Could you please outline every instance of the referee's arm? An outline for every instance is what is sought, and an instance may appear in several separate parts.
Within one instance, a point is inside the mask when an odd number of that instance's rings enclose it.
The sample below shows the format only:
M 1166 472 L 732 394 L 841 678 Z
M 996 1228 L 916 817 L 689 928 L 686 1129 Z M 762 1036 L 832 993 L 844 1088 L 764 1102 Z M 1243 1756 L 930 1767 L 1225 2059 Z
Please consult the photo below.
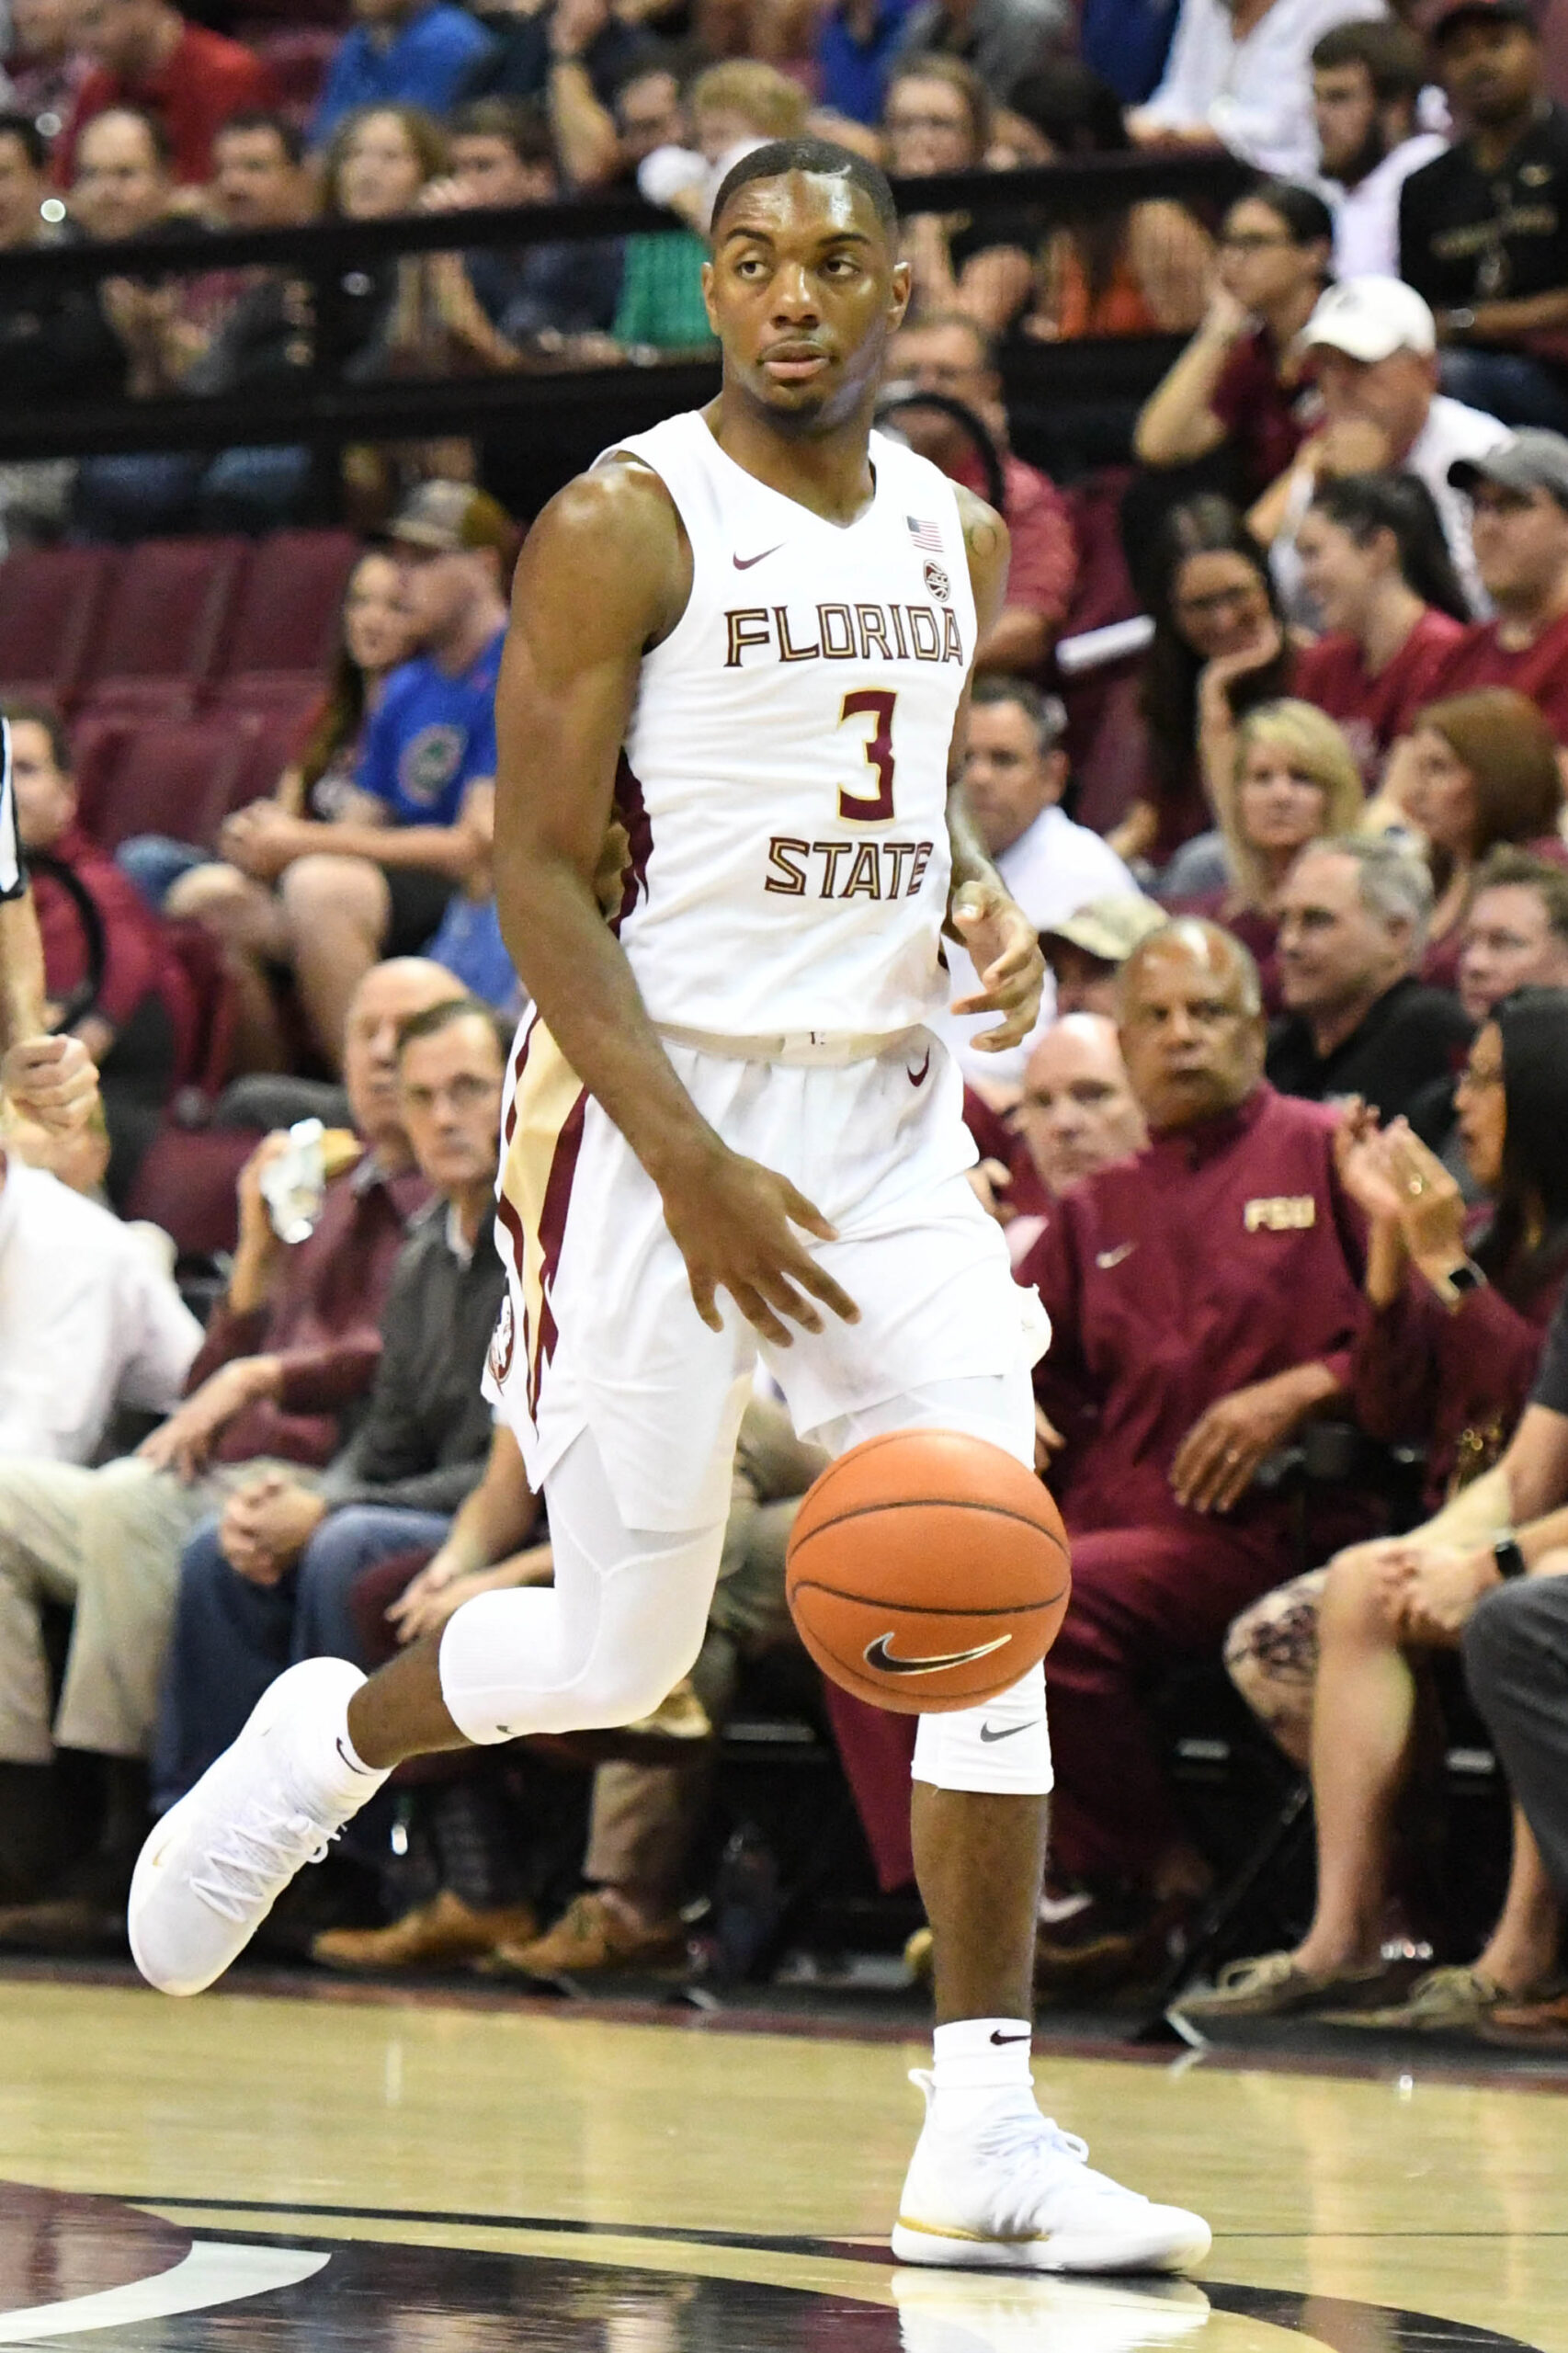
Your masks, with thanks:
M 78 1038 L 47 1034 L 44 961 L 40 936 L 20 848 L 12 773 L 9 725 L 0 718 L 0 1087 L 17 1111 L 54 1132 L 68 1132 L 84 1125 L 98 1108 L 97 1066 Z

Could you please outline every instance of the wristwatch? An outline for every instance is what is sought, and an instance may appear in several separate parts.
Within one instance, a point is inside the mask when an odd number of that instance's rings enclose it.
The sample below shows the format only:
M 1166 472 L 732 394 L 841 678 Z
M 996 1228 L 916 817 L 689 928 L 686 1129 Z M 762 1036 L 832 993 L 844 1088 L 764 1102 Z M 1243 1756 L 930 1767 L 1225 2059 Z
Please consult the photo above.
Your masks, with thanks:
M 1457 1309 L 1468 1295 L 1486 1284 L 1486 1276 L 1471 1258 L 1465 1257 L 1433 1286 L 1439 1299 L 1451 1310 Z
M 1441 314 L 1442 324 L 1445 333 L 1449 335 L 1462 336 L 1473 331 L 1477 320 L 1473 308 L 1461 306 L 1450 309 Z
M 1510 1534 L 1497 1540 L 1493 1547 L 1493 1554 L 1500 1576 L 1506 1580 L 1512 1580 L 1528 1574 L 1528 1564 L 1517 1539 Z

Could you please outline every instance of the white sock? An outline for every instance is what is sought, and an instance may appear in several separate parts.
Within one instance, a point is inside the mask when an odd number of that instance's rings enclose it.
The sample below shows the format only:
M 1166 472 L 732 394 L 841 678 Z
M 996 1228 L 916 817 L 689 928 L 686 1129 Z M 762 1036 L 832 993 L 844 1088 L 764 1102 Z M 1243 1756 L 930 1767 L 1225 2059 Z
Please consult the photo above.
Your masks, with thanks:
M 308 1811 L 338 1815 L 345 1819 L 359 1810 L 385 1782 L 390 1769 L 370 1768 L 358 1755 L 347 1731 L 347 1695 L 341 1702 L 297 1725 L 295 1751 L 289 1760 L 290 1776 Z
M 933 2112 L 944 2128 L 961 2130 L 988 2113 L 1036 2106 L 1030 2062 L 1032 2026 L 1030 2020 L 1003 2018 L 961 2020 L 935 2028 Z

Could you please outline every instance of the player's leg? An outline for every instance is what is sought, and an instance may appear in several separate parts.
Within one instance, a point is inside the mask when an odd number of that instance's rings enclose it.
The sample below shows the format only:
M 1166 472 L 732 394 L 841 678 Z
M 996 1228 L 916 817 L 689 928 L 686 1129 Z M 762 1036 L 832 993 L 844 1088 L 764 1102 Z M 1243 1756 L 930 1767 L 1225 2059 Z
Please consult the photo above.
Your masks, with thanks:
M 1182 2268 L 1207 2255 L 1210 2233 L 1197 2214 L 1153 2203 L 1087 2167 L 1085 2145 L 1040 2113 L 1030 2065 L 1033 1954 L 1051 1774 L 1043 1673 L 1039 1667 L 985 1708 L 921 1717 L 915 1749 L 912 1829 L 917 1878 L 933 1933 L 937 2001 L 934 2068 L 914 2077 L 927 2097 L 927 2116 L 903 2189 L 892 2251 L 903 2262 L 1086 2272 Z M 1029 1374 L 1021 1361 L 1009 1373 L 940 1381 L 847 1415 L 812 1434 L 835 1451 L 887 1430 L 920 1427 L 967 1429 L 1033 1465 L 1034 1425 Z
M 459 1610 L 439 1635 L 415 1645 L 369 1681 L 347 1661 L 317 1658 L 297 1664 L 269 1688 L 238 1740 L 153 1832 L 139 1864 L 131 1903 L 131 1946 L 143 1974 L 166 1992 L 198 1992 L 228 1967 L 297 1870 L 318 1855 L 403 1759 L 431 1750 L 622 1723 L 650 1712 L 692 1664 L 700 1646 L 723 1541 L 724 1519 L 676 1531 L 628 1528 L 617 1506 L 595 1438 L 584 1429 L 546 1480 L 554 1561 L 553 1586 L 483 1595 Z M 722 1435 L 733 1450 L 733 1419 Z

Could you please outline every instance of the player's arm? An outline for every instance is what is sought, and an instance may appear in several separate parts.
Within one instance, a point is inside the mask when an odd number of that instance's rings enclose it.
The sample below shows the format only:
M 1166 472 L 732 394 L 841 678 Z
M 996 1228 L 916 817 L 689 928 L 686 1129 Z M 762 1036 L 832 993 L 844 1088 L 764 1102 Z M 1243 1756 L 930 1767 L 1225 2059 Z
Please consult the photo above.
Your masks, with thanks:
M 615 776 L 644 652 L 676 626 L 691 590 L 690 551 L 668 494 L 650 469 L 619 460 L 570 483 L 540 515 L 523 547 L 496 701 L 498 756 L 494 819 L 494 869 L 501 928 L 524 983 L 567 1061 L 619 1130 L 661 1194 L 667 1226 L 685 1257 L 695 1304 L 705 1324 L 722 1328 L 715 1292 L 726 1288 L 753 1325 L 781 1346 L 791 1336 L 781 1318 L 820 1329 L 816 1300 L 852 1321 L 854 1302 L 816 1267 L 795 1228 L 831 1240 L 834 1230 L 788 1180 L 732 1152 L 702 1118 L 677 1076 L 642 1002 L 627 957 L 606 923 L 595 884 L 612 817 Z
M 1020 1042 L 1032 1030 L 1039 1010 L 1045 965 L 1035 928 L 1009 893 L 976 832 L 960 781 L 973 672 L 960 700 L 949 751 L 948 821 L 953 870 L 947 927 L 966 947 L 983 984 L 979 993 L 954 1003 L 955 1013 L 998 1012 L 1005 1017 L 972 1040 L 976 1046 L 992 1053 Z M 983 640 L 1004 607 L 1010 543 L 1005 522 L 983 501 L 960 486 L 958 491 L 980 640 Z

